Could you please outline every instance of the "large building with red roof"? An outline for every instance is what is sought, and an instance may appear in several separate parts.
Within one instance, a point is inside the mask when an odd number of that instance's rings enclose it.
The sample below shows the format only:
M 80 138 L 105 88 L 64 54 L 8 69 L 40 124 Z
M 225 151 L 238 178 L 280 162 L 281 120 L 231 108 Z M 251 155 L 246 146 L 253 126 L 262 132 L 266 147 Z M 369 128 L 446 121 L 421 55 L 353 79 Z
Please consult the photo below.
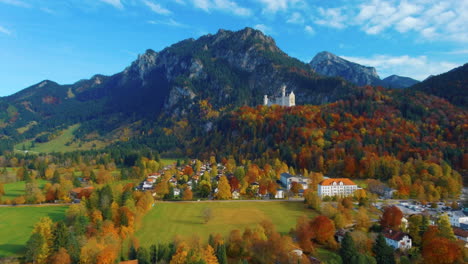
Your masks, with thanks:
M 323 197 L 328 196 L 332 197 L 333 196 L 352 196 L 354 193 L 358 188 L 356 184 L 354 182 L 347 178 L 330 178 L 324 180 L 319 183 L 318 188 L 318 195 L 323 198 Z

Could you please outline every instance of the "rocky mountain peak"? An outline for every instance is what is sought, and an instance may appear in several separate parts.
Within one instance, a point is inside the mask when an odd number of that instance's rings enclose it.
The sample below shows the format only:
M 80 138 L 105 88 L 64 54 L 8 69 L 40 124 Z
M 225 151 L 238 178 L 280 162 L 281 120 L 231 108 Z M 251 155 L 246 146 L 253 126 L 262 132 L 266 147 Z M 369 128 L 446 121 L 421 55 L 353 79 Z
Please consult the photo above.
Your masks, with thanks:
M 124 73 L 127 74 L 132 73 L 136 73 L 142 80 L 144 77 L 144 75 L 156 65 L 156 60 L 158 56 L 158 53 L 153 50 L 149 49 L 143 54 L 139 54 L 137 60 L 134 61 L 129 67 L 125 69 Z
M 310 63 L 311 68 L 320 74 L 328 76 L 337 76 L 361 86 L 364 85 L 369 85 L 378 83 L 380 79 L 375 68 L 371 67 L 364 66 L 344 59 L 329 52 L 324 51 L 319 53 L 314 57 Z

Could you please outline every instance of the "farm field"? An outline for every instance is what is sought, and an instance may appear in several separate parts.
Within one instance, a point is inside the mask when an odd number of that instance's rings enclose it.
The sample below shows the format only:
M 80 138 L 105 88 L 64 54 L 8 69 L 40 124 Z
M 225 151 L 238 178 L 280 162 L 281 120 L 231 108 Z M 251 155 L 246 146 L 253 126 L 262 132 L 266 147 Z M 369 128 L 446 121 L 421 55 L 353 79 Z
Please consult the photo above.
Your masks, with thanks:
M 25 194 L 25 181 L 19 181 L 17 182 L 4 184 L 5 195 L 1 197 L 3 201 L 13 199 L 17 197 Z M 38 179 L 37 182 L 40 189 L 42 189 L 44 186 L 48 181 L 42 179 Z
M 34 224 L 42 217 L 49 216 L 54 221 L 64 219 L 67 206 L 35 206 L 33 207 L 0 207 L 0 258 L 10 256 L 18 255 L 23 251 L 33 229 Z
M 156 203 L 155 207 L 145 216 L 140 227 L 136 233 L 137 238 L 143 246 L 149 246 L 153 244 L 171 242 L 177 235 L 183 238 L 188 238 L 194 235 L 198 235 L 203 240 L 207 241 L 209 234 L 214 233 L 219 233 L 224 236 L 228 235 L 231 230 L 238 229 L 242 231 L 247 227 L 253 228 L 263 220 L 271 220 L 279 232 L 283 233 L 287 233 L 290 229 L 295 227 L 297 218 L 303 215 L 311 217 L 317 214 L 313 210 L 305 209 L 303 202 L 265 202 L 261 201 L 257 202 L 239 202 L 234 201 L 230 202 L 202 202 L 180 203 Z M 205 224 L 203 218 L 203 212 L 206 208 L 210 208 L 212 212 L 212 218 L 209 222 Z

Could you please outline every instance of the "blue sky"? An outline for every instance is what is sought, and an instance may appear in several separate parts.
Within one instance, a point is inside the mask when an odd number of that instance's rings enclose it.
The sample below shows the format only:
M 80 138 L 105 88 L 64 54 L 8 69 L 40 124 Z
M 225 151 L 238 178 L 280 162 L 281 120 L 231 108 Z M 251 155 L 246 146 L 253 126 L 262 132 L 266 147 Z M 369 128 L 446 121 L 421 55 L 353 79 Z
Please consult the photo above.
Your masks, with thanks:
M 0 96 L 6 96 L 48 78 L 64 85 L 99 74 L 110 75 L 121 71 L 148 48 L 158 51 L 172 44 L 187 38 L 195 38 L 208 33 L 214 34 L 220 29 L 238 30 L 248 26 L 259 29 L 274 38 L 280 48 L 290 55 L 306 62 L 310 61 L 316 53 L 325 50 L 362 64 L 376 67 L 381 78 L 394 74 L 412 77 L 421 80 L 432 74 L 439 74 L 468 62 L 468 0 L 0 0 Z

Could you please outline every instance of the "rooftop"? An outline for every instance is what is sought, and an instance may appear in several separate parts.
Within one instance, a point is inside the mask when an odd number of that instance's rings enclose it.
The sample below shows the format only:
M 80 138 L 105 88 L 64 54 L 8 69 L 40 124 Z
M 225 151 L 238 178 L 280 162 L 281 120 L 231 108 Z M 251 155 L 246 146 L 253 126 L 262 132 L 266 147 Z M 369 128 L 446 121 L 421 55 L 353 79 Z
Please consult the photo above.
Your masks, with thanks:
M 319 184 L 323 186 L 327 186 L 332 185 L 336 182 L 337 186 L 340 182 L 343 182 L 344 185 L 356 185 L 353 181 L 347 178 L 328 178 L 330 179 L 326 179 L 320 182 Z
M 384 236 L 385 237 L 392 240 L 399 241 L 405 236 L 409 236 L 409 235 L 403 232 L 390 229 L 387 229 L 382 232 L 382 233 Z

